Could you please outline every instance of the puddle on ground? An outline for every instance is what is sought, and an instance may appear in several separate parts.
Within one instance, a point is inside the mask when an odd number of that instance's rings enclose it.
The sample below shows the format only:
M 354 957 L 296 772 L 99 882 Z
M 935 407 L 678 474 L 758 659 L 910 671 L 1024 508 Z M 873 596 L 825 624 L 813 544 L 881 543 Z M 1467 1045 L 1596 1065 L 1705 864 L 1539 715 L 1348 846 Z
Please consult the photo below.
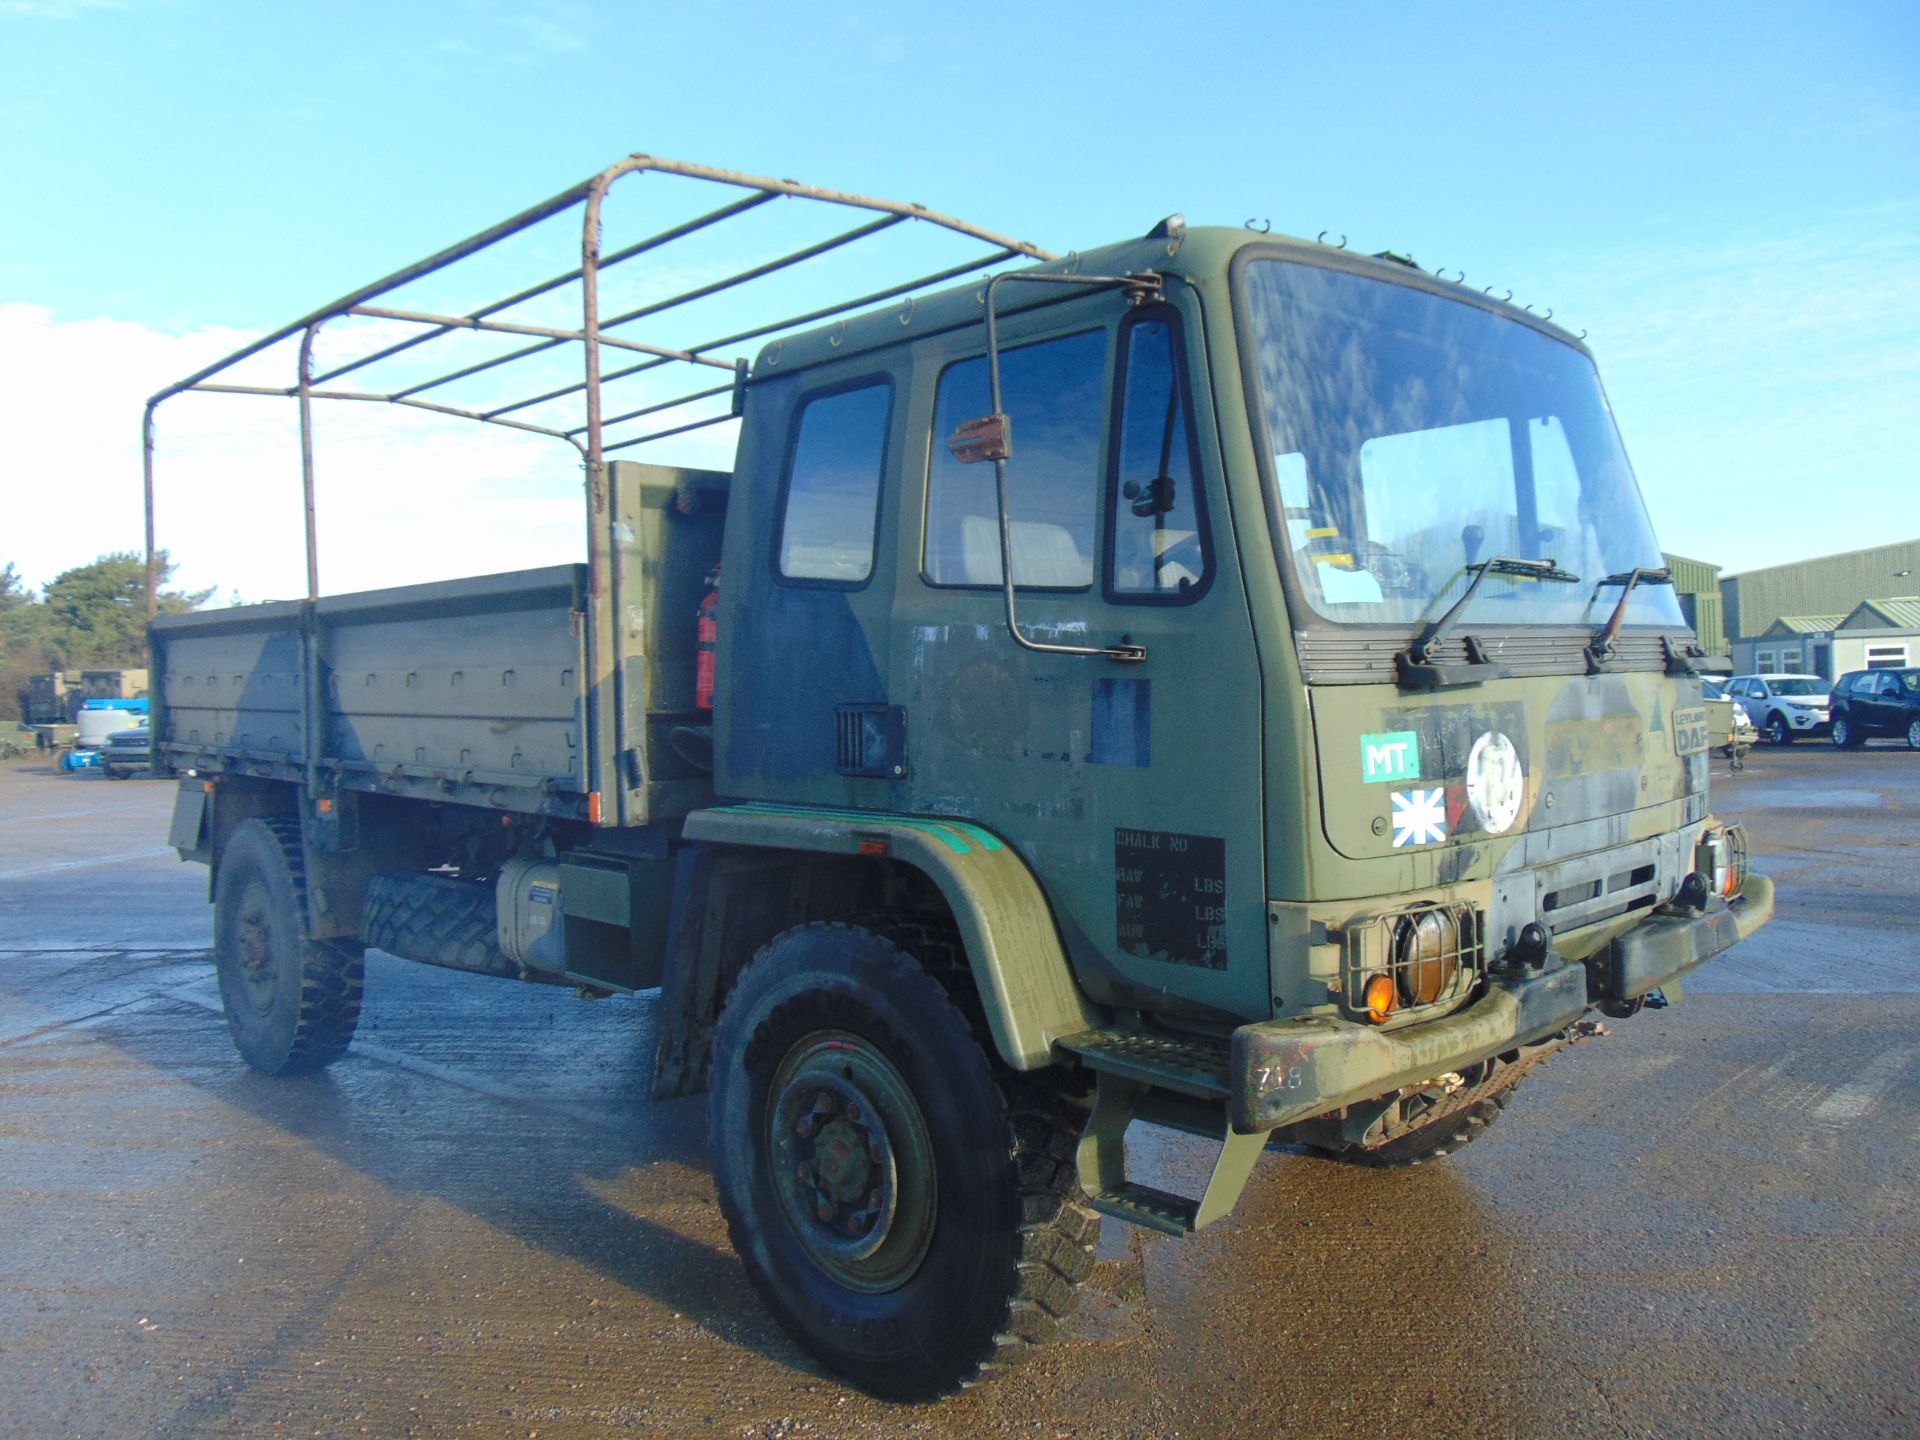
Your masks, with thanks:
M 1804 790 L 1782 787 L 1740 797 L 1740 809 L 1798 808 L 1883 808 L 1884 801 L 1879 792 L 1871 789 L 1811 788 Z

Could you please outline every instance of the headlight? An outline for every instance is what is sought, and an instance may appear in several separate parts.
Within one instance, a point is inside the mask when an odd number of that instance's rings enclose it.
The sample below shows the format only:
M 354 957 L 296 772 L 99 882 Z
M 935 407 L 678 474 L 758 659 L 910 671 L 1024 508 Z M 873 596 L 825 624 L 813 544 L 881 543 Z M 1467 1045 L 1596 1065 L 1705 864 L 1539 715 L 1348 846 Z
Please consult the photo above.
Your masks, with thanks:
M 1350 927 L 1342 962 L 1342 986 L 1349 1008 L 1378 1024 L 1399 1013 L 1444 1004 L 1463 996 L 1483 972 L 1484 925 L 1480 914 L 1466 902 L 1422 903 L 1403 911 L 1376 916 Z
M 1707 877 L 1713 893 L 1730 900 L 1742 890 L 1749 870 L 1748 853 L 1743 829 L 1738 826 L 1722 826 L 1714 825 L 1703 831 L 1695 850 L 1694 869 Z

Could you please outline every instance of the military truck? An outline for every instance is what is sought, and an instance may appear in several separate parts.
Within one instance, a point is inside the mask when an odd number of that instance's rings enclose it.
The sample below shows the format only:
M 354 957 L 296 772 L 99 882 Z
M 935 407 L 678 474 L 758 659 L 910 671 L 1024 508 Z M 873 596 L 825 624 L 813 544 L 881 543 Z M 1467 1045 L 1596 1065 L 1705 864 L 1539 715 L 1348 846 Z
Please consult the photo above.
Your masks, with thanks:
M 1702 652 L 1686 628 L 1586 347 L 1545 318 L 1386 254 L 1163 220 L 1142 237 L 1061 257 L 918 207 L 637 155 L 519 215 L 310 315 L 154 397 L 146 416 L 151 500 L 155 407 L 191 390 L 289 398 L 301 407 L 308 598 L 152 621 L 155 764 L 181 781 L 170 841 L 209 867 L 217 969 L 231 1035 L 245 1061 L 275 1075 L 315 1070 L 347 1051 L 361 1005 L 364 950 L 602 994 L 657 991 L 656 1097 L 708 1094 L 713 1175 L 735 1248 L 773 1313 L 825 1365 L 882 1396 L 932 1396 L 1011 1364 L 1058 1330 L 1091 1266 L 1099 1215 L 1180 1236 L 1225 1216 L 1274 1142 L 1365 1165 L 1411 1165 L 1474 1140 L 1533 1066 L 1592 1022 L 1678 998 L 1680 977 L 1768 920 L 1773 890 L 1708 806 Z M 312 406 L 347 399 L 408 405 L 559 437 L 584 466 L 586 563 L 362 593 L 320 593 Z M 862 264 L 850 299 L 805 286 L 802 314 L 644 341 L 634 325 L 784 277 L 904 225 L 947 246 L 935 271 L 900 281 Z M 391 296 L 555 215 L 583 215 L 582 264 L 476 308 L 408 309 Z M 1129 1169 L 1125 1136 L 1137 1122 L 1208 1136 L 1219 1156 L 1200 1195 L 1174 1194 Z M 854 211 L 857 224 L 768 259 L 723 267 L 717 229 L 776 202 L 795 218 Z M 630 176 L 663 197 L 718 190 L 725 201 L 603 250 L 602 202 Z M 639 463 L 620 451 L 738 421 L 731 469 Z M 607 271 L 642 256 L 711 279 L 608 315 Z M 510 346 L 435 374 L 376 380 L 454 335 Z M 477 387 L 577 350 L 583 378 L 481 397 Z M 319 328 L 382 321 L 365 355 L 315 368 Z M 298 345 L 291 384 L 239 384 L 229 367 Z M 533 324 L 535 298 L 578 297 L 578 325 Z M 616 388 L 678 370 L 697 388 L 662 399 Z
M 32 677 L 27 691 L 26 718 L 28 724 L 51 725 L 73 725 L 84 702 L 90 699 L 130 700 L 146 697 L 149 677 L 144 669 L 58 670 Z

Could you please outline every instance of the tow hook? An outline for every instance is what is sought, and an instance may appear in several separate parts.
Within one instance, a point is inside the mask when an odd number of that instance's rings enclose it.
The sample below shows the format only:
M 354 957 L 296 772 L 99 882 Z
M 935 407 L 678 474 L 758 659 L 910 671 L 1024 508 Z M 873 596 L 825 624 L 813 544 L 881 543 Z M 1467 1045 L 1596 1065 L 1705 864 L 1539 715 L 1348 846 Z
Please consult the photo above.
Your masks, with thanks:
M 1677 892 L 1661 909 L 1668 914 L 1701 914 L 1707 909 L 1712 887 L 1707 876 L 1697 871 L 1691 871 L 1684 877 Z
M 1524 925 L 1503 958 L 1502 964 L 1517 973 L 1530 969 L 1537 971 L 1544 968 L 1551 948 L 1552 934 L 1538 921 Z

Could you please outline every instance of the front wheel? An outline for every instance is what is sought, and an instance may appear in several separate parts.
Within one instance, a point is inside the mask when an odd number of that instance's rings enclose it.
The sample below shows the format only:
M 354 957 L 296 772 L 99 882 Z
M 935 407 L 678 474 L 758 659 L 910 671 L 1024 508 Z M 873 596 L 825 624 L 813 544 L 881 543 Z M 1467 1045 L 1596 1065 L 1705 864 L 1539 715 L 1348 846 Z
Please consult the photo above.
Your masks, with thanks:
M 1907 743 L 1910 749 L 1920 750 L 1920 716 L 1909 721 L 1906 732 Z
M 215 883 L 215 958 L 224 1011 L 235 1046 L 249 1065 L 268 1074 L 288 1075 L 320 1070 L 346 1051 L 356 1027 L 361 1003 L 364 955 L 358 942 L 310 939 L 306 930 L 307 902 L 300 831 L 296 821 L 252 818 L 237 825 L 222 851 Z
M 1784 716 L 1776 712 L 1768 721 L 1766 732 L 1770 743 L 1776 746 L 1785 746 L 1792 743 L 1793 734 Z
M 709 1120 L 715 1182 L 734 1246 L 762 1297 L 788 1332 L 829 1367 L 887 1399 L 920 1399 L 942 1394 L 1020 1358 L 1056 1333 L 1091 1267 L 1098 1224 L 1078 1187 L 1073 1156 L 1084 1112 L 1046 1077 L 998 1076 L 962 1011 L 915 959 L 869 931 L 844 925 L 813 925 L 785 932 L 762 949 L 736 985 L 716 1033 Z

